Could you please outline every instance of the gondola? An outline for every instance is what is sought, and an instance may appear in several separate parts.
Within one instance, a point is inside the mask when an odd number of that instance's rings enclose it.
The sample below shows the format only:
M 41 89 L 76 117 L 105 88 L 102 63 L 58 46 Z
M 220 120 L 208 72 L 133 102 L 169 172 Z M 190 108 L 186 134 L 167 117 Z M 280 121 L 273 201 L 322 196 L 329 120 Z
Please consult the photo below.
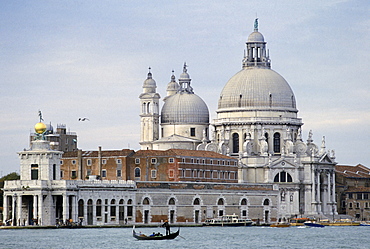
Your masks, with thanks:
M 133 228 L 133 237 L 139 240 L 169 240 L 174 239 L 179 235 L 180 229 L 179 227 L 175 233 L 171 233 L 168 235 L 163 235 L 158 233 L 158 234 L 151 235 L 147 235 L 135 232 L 135 225 Z

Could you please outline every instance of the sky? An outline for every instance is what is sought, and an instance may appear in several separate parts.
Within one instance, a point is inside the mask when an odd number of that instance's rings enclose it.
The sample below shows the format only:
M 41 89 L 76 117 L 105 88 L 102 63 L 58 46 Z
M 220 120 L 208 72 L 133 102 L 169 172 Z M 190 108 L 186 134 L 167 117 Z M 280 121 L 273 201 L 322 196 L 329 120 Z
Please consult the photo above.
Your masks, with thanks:
M 29 136 L 38 120 L 38 110 L 42 111 L 44 122 L 52 124 L 56 128 L 58 124 L 66 124 L 67 130 L 78 134 L 78 147 L 83 150 L 97 150 L 100 145 L 103 150 L 140 149 L 140 104 L 139 97 L 149 66 L 163 100 L 166 95 L 166 87 L 174 70 L 177 79 L 181 73 L 184 62 L 188 64 L 188 70 L 195 93 L 207 103 L 212 119 L 216 118 L 217 102 L 220 94 L 227 81 L 240 70 L 246 41 L 253 28 L 255 17 L 259 18 L 259 31 L 264 35 L 270 54 L 272 69 L 284 77 L 290 85 L 295 95 L 300 117 L 304 124 L 302 128 L 303 139 L 307 140 L 308 132 L 312 129 L 314 142 L 319 146 L 324 135 L 327 149 L 335 150 L 336 162 L 341 165 L 353 165 L 362 164 L 370 168 L 370 89 L 369 85 L 370 39 L 370 2 L 366 0 L 297 0 L 268 1 L 232 0 L 142 1 L 108 0 L 40 1 L 0 0 L 0 120 L 2 128 L 0 132 L 0 177 L 11 172 L 19 172 L 19 161 L 17 152 L 29 147 Z M 77 121 L 81 117 L 87 117 L 90 121 Z

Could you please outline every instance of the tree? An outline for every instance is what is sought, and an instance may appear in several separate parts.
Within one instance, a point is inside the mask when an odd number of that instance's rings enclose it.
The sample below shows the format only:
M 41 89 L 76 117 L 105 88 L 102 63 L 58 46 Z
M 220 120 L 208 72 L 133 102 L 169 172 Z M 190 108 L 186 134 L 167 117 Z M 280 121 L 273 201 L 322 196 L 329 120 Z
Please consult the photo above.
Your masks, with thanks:
M 3 193 L 2 189 L 4 186 L 4 181 L 13 180 L 18 180 L 20 179 L 20 175 L 15 172 L 13 172 L 1 178 L 0 179 L 0 207 L 3 207 Z

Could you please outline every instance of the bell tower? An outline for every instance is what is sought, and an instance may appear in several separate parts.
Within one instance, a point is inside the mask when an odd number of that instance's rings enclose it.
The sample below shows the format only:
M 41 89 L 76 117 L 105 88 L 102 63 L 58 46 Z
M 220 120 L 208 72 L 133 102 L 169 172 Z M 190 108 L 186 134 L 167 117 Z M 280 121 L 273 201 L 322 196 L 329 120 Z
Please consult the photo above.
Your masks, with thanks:
M 151 68 L 149 66 L 149 71 L 146 79 L 143 84 L 143 92 L 139 95 L 141 106 L 141 112 L 140 116 L 141 122 L 141 136 L 140 141 L 141 149 L 144 150 L 148 149 L 152 149 L 152 142 L 159 139 L 159 103 L 160 95 L 156 91 L 157 86 L 155 81 L 152 77 L 152 73 L 150 72 Z

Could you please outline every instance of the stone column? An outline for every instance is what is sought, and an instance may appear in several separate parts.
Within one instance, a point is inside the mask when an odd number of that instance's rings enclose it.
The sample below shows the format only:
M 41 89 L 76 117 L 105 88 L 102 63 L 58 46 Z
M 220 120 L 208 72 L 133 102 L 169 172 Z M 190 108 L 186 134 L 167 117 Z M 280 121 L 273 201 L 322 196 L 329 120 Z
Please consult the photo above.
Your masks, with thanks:
M 321 183 L 320 178 L 321 174 L 321 170 L 317 170 L 317 203 L 318 203 L 317 207 L 317 211 L 320 215 L 322 213 L 321 206 L 321 194 L 322 196 L 321 189 Z
M 18 216 L 17 220 L 18 226 L 21 226 L 23 217 L 22 216 L 22 195 L 18 195 L 17 202 L 17 216 Z
M 16 226 L 17 224 L 16 220 L 17 222 L 17 196 L 15 193 L 12 197 L 12 218 L 11 216 L 12 222 L 12 226 Z
M 64 224 L 65 222 L 68 218 L 69 214 L 68 203 L 68 195 L 66 194 L 62 194 L 63 202 L 63 220 Z
M 3 197 L 3 222 L 6 223 L 4 222 L 10 218 L 8 216 L 9 212 L 8 207 L 9 209 L 8 201 L 8 197 L 9 196 L 5 195 Z
M 334 209 L 334 214 L 337 214 L 336 200 L 335 187 L 335 171 L 333 170 L 331 171 L 332 179 L 331 177 L 332 181 L 332 186 L 331 184 L 332 192 L 332 201 Z
M 43 214 L 43 195 L 42 193 L 38 196 L 38 213 L 37 211 L 39 218 L 39 224 L 40 226 L 44 225 L 45 221 L 44 223 L 44 218 L 45 218 Z M 54 220 L 55 222 L 55 218 L 54 216 Z M 51 223 L 50 225 L 52 225 Z
M 34 219 L 39 218 L 38 215 L 38 195 L 33 195 L 33 213 L 32 215 Z M 38 220 L 37 222 L 39 222 Z

